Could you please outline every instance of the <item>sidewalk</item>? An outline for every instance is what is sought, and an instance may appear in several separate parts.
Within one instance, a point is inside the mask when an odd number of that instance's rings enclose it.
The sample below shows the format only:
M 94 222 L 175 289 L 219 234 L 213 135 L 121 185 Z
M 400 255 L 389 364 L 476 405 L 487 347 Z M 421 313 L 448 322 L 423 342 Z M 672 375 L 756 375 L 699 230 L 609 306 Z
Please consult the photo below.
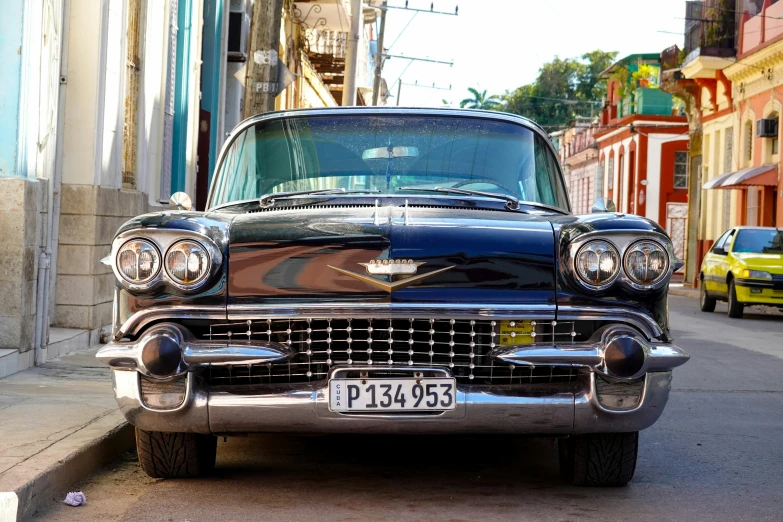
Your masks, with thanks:
M 689 297 L 697 299 L 699 298 L 699 290 L 690 287 L 690 285 L 684 287 L 683 283 L 669 283 L 669 295 L 674 295 L 678 296 Z
M 77 351 L 39 367 L 20 372 L 0 380 L 0 497 L 5 492 L 15 492 L 18 498 L 18 521 L 28 518 L 44 503 L 64 499 L 68 487 L 133 446 L 133 432 L 118 409 L 113 394 L 109 370 L 93 357 L 99 346 Z M 0 520 L 6 520 L 9 514 L 0 510 Z

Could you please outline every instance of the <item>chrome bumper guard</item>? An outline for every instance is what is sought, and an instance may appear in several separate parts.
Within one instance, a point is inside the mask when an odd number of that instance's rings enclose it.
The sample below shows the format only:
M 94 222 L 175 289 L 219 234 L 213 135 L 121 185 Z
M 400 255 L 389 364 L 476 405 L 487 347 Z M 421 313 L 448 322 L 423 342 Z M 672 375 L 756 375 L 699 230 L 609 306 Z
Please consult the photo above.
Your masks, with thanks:
M 457 384 L 456 410 L 432 414 L 367 414 L 330 412 L 328 381 L 259 387 L 210 387 L 202 379 L 200 370 L 208 365 L 283 361 L 291 356 L 291 348 L 281 343 L 223 343 L 195 340 L 187 331 L 168 322 L 151 328 L 135 342 L 111 342 L 98 352 L 97 358 L 112 367 L 115 393 L 121 410 L 131 424 L 148 431 L 215 433 L 284 432 L 317 433 L 344 433 L 357 431 L 371 433 L 508 433 L 554 435 L 602 432 L 627 432 L 645 429 L 659 418 L 668 399 L 672 369 L 685 363 L 689 357 L 685 351 L 670 344 L 652 343 L 627 326 L 613 325 L 598 330 L 589 342 L 548 346 L 532 344 L 497 348 L 488 355 L 509 364 L 571 366 L 583 369 L 577 382 L 561 386 L 550 385 L 545 387 Z M 145 347 L 158 346 L 149 340 L 164 336 L 181 347 L 181 362 L 173 374 L 157 377 L 158 382 L 184 377 L 186 381 L 184 401 L 178 406 L 165 410 L 150 408 L 141 397 L 140 378 L 157 379 L 145 366 Z M 611 409 L 600 398 L 601 389 L 596 386 L 604 382 L 634 385 L 639 392 L 632 403 L 619 401 L 624 407 Z M 414 372 L 418 367 L 399 367 L 400 371 Z
M 598 401 L 595 372 L 585 374 L 584 388 L 577 392 L 526 392 L 509 388 L 501 389 L 485 386 L 457 386 L 457 409 L 433 415 L 401 414 L 376 415 L 335 413 L 329 410 L 328 389 L 324 382 L 317 386 L 283 389 L 276 392 L 259 394 L 240 394 L 199 388 L 196 373 L 188 373 L 187 392 L 184 404 L 173 410 L 161 411 L 148 408 L 141 400 L 138 371 L 113 370 L 113 383 L 119 407 L 130 423 L 141 429 L 149 431 L 212 433 L 222 434 L 264 432 L 305 433 L 488 433 L 506 433 L 540 435 L 565 435 L 583 433 L 639 431 L 652 425 L 660 416 L 668 399 L 672 372 L 653 372 L 645 375 L 640 403 L 635 408 L 623 411 L 607 409 Z

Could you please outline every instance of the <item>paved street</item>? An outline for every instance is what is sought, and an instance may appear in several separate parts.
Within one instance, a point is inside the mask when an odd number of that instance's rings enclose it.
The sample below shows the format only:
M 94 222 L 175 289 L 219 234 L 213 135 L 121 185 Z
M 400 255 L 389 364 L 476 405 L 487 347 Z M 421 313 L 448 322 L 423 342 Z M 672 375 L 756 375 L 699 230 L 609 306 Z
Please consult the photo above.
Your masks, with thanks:
M 628 520 L 749 520 L 783 520 L 783 317 L 747 311 L 744 320 L 727 319 L 723 303 L 713 315 L 698 312 L 696 299 L 672 296 L 670 313 L 677 342 L 690 351 L 693 360 L 675 372 L 674 389 L 667 409 L 658 424 L 642 433 L 637 473 L 629 487 L 620 489 L 582 489 L 561 485 L 557 475 L 556 446 L 550 441 L 500 437 L 303 437 L 271 436 L 231 439 L 219 445 L 217 477 L 193 481 L 155 481 L 144 476 L 130 455 L 77 486 L 87 495 L 88 505 L 77 509 L 51 503 L 51 511 L 38 515 L 40 520 L 72 521 L 97 520 L 190 520 Z

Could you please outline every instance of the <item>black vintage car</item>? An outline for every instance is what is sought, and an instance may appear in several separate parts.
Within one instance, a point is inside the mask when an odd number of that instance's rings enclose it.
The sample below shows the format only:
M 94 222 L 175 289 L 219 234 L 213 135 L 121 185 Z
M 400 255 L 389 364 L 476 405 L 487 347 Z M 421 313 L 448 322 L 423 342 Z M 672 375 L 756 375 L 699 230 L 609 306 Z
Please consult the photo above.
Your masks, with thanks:
M 210 471 L 215 463 L 217 436 L 258 432 L 321 433 L 506 433 L 558 438 L 563 476 L 577 485 L 624 485 L 634 476 L 639 432 L 657 421 L 668 399 L 672 369 L 688 361 L 688 354 L 671 344 L 667 314 L 667 284 L 679 261 L 664 230 L 646 218 L 617 214 L 606 200 L 590 216 L 572 216 L 556 154 L 544 130 L 527 119 L 503 113 L 459 110 L 349 108 L 272 113 L 245 121 L 233 131 L 218 160 L 205 213 L 191 211 L 183 193 L 172 198 L 181 209 L 142 215 L 126 223 L 117 234 L 110 259 L 117 279 L 113 339 L 97 356 L 111 367 L 118 405 L 135 428 L 142 469 L 154 477 L 191 477 Z

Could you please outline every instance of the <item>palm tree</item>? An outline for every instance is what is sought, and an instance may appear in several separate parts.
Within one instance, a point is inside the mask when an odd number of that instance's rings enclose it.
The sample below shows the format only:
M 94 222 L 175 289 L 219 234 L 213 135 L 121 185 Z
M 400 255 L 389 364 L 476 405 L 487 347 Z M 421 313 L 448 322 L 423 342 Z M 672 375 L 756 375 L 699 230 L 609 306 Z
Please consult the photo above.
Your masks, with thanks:
M 487 91 L 480 92 L 475 88 L 467 88 L 473 97 L 464 99 L 460 103 L 461 108 L 483 109 L 488 110 L 495 109 L 502 103 L 500 98 L 495 95 L 487 96 Z

